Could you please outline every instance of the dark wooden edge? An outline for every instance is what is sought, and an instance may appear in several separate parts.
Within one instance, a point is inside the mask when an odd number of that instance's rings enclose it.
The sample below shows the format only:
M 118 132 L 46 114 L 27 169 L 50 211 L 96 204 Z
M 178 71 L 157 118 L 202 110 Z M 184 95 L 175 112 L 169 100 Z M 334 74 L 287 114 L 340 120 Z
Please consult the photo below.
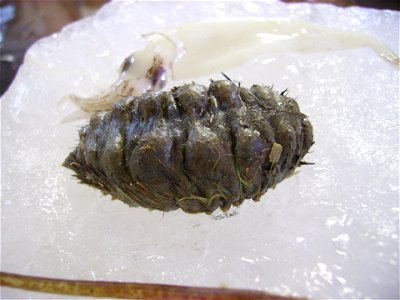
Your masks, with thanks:
M 168 300 L 172 299 L 201 300 L 240 300 L 244 299 L 263 300 L 297 300 L 306 298 L 299 298 L 284 296 L 273 295 L 258 291 L 239 289 L 217 288 L 198 287 L 156 284 L 131 283 L 127 282 L 89 281 L 57 279 L 31 276 L 0 272 L 0 285 L 2 286 L 39 292 L 76 296 L 103 297 L 107 297 L 125 299 L 157 299 Z

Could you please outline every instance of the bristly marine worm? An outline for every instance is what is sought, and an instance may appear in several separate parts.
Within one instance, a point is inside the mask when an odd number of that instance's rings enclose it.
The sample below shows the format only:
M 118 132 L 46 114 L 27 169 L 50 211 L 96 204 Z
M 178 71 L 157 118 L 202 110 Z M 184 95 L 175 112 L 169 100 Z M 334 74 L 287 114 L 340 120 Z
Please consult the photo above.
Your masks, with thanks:
M 168 91 L 148 91 L 139 96 L 129 96 L 114 105 L 112 109 L 103 116 L 93 114 L 89 123 L 79 131 L 79 146 L 65 159 L 64 166 L 73 170 L 80 181 L 132 206 L 138 206 L 165 211 L 180 209 L 189 213 L 210 213 L 219 208 L 226 212 L 232 205 L 239 206 L 246 199 L 258 200 L 269 189 L 293 173 L 313 144 L 313 129 L 306 115 L 300 112 L 297 101 L 287 96 L 287 91 L 279 92 L 267 86 L 255 85 L 248 89 L 227 78 L 227 80 L 211 81 L 208 87 L 195 83 L 185 84 Z

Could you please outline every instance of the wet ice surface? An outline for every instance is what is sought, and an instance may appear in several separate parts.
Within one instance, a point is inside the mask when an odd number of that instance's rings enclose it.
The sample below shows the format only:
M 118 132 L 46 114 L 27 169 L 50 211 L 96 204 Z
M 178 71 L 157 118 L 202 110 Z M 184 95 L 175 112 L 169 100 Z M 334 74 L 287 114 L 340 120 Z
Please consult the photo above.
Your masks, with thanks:
M 239 68 L 224 71 L 247 87 L 254 83 L 274 84 L 277 89 L 289 88 L 289 95 L 297 98 L 302 111 L 308 115 L 314 127 L 316 144 L 306 159 L 316 165 L 302 167 L 297 175 L 286 180 L 265 195 L 259 203 L 245 202 L 233 217 L 216 220 L 211 216 L 186 214 L 180 211 L 164 213 L 137 208 L 131 208 L 75 181 L 68 170 L 61 167 L 62 161 L 77 142 L 77 130 L 83 122 L 63 123 L 59 122 L 72 108 L 68 104 L 56 105 L 65 94 L 74 93 L 88 96 L 101 91 L 116 79 L 118 66 L 126 56 L 145 45 L 139 34 L 165 29 L 185 22 L 243 16 L 292 18 L 371 33 L 386 42 L 395 52 L 399 53 L 398 13 L 357 8 L 341 9 L 326 5 L 287 5 L 271 1 L 264 3 L 179 3 L 171 10 L 171 4 L 155 3 L 110 3 L 95 16 L 72 25 L 59 34 L 39 42 L 31 48 L 15 82 L 2 99 L 1 158 L 2 271 L 42 276 L 72 279 L 115 280 L 258 289 L 276 293 L 323 298 L 399 298 L 399 245 L 398 130 L 399 70 L 383 61 L 371 49 L 362 49 L 305 55 L 290 53 L 263 56 Z M 3 288 L 2 298 L 40 297 L 36 294 Z M 207 84 L 209 78 L 198 78 L 197 82 Z M 209 76 L 218 79 L 220 74 Z

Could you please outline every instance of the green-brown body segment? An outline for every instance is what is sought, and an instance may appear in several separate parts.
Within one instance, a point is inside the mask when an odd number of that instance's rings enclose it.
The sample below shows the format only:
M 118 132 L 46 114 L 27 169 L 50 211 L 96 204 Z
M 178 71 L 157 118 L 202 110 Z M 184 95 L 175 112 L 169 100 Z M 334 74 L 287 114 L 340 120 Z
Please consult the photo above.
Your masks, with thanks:
M 189 213 L 211 212 L 218 208 L 226 211 L 232 205 L 239 205 L 246 199 L 258 200 L 267 191 L 293 172 L 313 143 L 312 127 L 306 116 L 301 113 L 295 100 L 264 86 L 254 85 L 248 90 L 230 80 L 212 81 L 208 87 L 193 83 L 174 88 L 169 92 L 159 92 L 149 91 L 138 97 L 129 97 L 115 104 L 112 110 L 101 117 L 93 115 L 89 124 L 81 129 L 79 146 L 65 159 L 64 166 L 75 171 L 77 177 L 84 183 L 91 185 L 131 206 L 142 206 L 147 208 L 168 211 L 180 208 Z

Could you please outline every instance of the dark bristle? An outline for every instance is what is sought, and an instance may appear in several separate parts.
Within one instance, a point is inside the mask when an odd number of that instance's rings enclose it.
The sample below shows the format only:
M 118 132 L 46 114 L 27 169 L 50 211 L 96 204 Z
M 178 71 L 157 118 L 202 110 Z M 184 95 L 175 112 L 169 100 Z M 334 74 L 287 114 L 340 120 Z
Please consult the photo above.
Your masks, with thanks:
M 279 94 L 282 96 L 286 96 L 288 92 L 288 88 L 287 88 Z
M 222 76 L 226 78 L 227 80 L 232 81 L 224 72 L 221 72 Z
M 303 161 L 302 160 L 299 164 L 300 166 L 305 165 L 315 165 L 315 163 Z

